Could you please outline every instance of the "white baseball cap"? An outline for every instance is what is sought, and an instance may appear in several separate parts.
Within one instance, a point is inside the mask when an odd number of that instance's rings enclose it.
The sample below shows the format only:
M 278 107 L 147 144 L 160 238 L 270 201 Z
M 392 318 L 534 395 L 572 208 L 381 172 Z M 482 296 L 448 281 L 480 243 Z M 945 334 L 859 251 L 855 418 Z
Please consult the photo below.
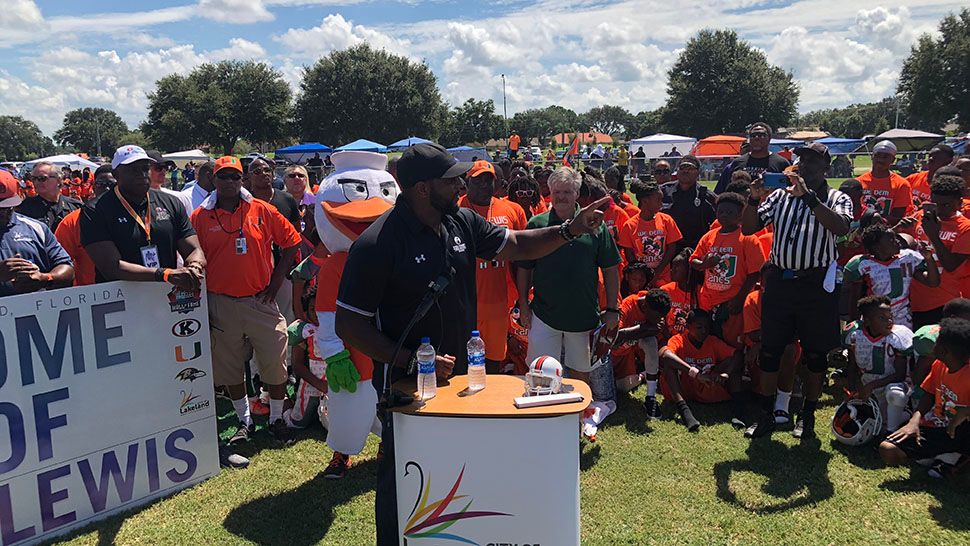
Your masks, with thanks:
M 139 160 L 146 159 L 153 161 L 151 157 L 146 152 L 142 147 L 134 145 L 125 145 L 118 148 L 114 155 L 111 163 L 112 169 L 116 169 L 120 165 L 130 164 L 131 163 Z
M 876 144 L 873 149 L 873 153 L 886 153 L 896 155 L 897 151 L 897 147 L 892 141 L 888 140 L 883 140 Z

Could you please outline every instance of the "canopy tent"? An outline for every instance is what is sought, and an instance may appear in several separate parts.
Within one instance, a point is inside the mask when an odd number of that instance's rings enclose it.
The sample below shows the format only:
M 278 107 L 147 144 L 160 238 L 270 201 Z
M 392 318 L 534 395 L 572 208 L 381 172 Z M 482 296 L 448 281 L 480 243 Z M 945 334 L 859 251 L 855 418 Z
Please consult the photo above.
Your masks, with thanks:
M 475 160 L 475 159 L 490 160 L 487 150 L 483 147 L 479 147 L 459 146 L 460 147 L 449 148 L 448 150 L 457 161 L 462 162 L 469 162 Z
M 162 155 L 163 159 L 174 162 L 179 169 L 184 169 L 189 162 L 196 163 L 206 162 L 210 160 L 210 156 L 198 149 L 194 149 Z
M 302 164 L 313 158 L 317 154 L 326 154 L 334 151 L 328 146 L 315 142 L 309 143 L 301 143 L 296 145 L 278 149 L 275 152 L 275 157 L 285 159 L 290 162 Z
M 828 132 L 816 130 L 799 130 L 786 134 L 785 136 L 790 139 L 805 141 L 813 141 L 830 136 Z
M 961 155 L 967 153 L 968 149 L 967 143 L 970 142 L 967 138 L 953 144 L 952 147 L 955 153 L 956 154 Z
M 387 146 L 387 149 L 390 151 L 398 150 L 407 148 L 417 144 L 429 144 L 433 142 L 419 137 L 411 136 L 393 143 Z
M 664 153 L 670 152 L 673 147 L 678 147 L 681 154 L 692 148 L 696 143 L 696 139 L 690 137 L 661 133 L 634 139 L 629 142 L 628 147 L 631 155 L 637 152 L 641 146 L 647 158 L 657 158 L 662 157 Z
M 352 142 L 336 148 L 335 151 L 358 151 L 381 152 L 387 152 L 387 147 L 382 144 L 364 139 L 359 139 Z
M 879 142 L 885 140 L 890 140 L 897 146 L 897 152 L 913 152 L 925 150 L 944 140 L 945 136 L 916 130 L 902 129 L 896 129 L 892 129 L 869 139 L 865 145 L 866 149 L 870 150 Z
M 776 153 L 783 150 L 786 145 L 789 149 L 793 149 L 796 147 L 801 146 L 805 143 L 801 140 L 781 139 L 776 139 L 772 138 L 769 143 L 769 151 Z
M 830 136 L 813 141 L 824 144 L 828 149 L 831 155 L 845 155 L 854 152 L 861 147 L 866 142 L 862 139 L 855 139 L 834 137 Z
M 68 166 L 73 170 L 80 170 L 87 167 L 93 170 L 97 169 L 101 165 L 74 154 L 62 154 L 38 159 L 25 163 L 24 168 L 24 172 L 29 172 L 35 164 L 42 162 L 50 163 L 59 167 Z
M 746 138 L 742 137 L 726 135 L 715 135 L 699 140 L 691 150 L 691 154 L 700 157 L 721 157 L 736 156 L 740 155 L 741 146 L 746 142 Z

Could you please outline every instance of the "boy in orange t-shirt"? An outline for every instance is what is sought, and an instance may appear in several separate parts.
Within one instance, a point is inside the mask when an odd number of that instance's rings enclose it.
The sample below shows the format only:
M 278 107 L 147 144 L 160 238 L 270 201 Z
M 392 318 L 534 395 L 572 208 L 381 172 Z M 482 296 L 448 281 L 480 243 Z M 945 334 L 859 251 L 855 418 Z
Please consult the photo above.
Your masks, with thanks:
M 674 335 L 685 333 L 687 316 L 696 306 L 696 281 L 690 277 L 698 277 L 699 275 L 693 272 L 689 264 L 690 260 L 691 249 L 685 248 L 674 257 L 670 265 L 671 282 L 659 287 L 668 294 L 671 300 L 671 308 L 666 318 L 665 325 L 664 339 L 668 339 Z
M 890 466 L 900 465 L 910 461 L 934 458 L 945 453 L 960 453 L 964 461 L 970 453 L 970 424 L 965 423 L 970 415 L 970 338 L 970 321 L 959 318 L 947 318 L 942 321 L 934 350 L 937 359 L 933 362 L 930 372 L 919 387 L 923 394 L 909 422 L 891 434 L 879 445 L 879 452 L 884 462 Z M 929 471 L 931 477 L 940 478 L 952 476 L 955 465 L 937 459 Z
M 665 399 L 674 401 L 687 429 L 692 432 L 698 431 L 700 424 L 694 417 L 686 400 L 708 403 L 721 402 L 729 399 L 736 400 L 732 422 L 743 423 L 741 393 L 740 357 L 733 348 L 711 334 L 712 318 L 708 312 L 696 308 L 687 318 L 687 333 L 674 335 L 660 351 L 660 356 L 663 362 L 663 380 L 661 386 Z M 728 383 L 728 390 L 723 386 Z
M 627 261 L 645 261 L 654 271 L 654 285 L 661 285 L 670 281 L 670 275 L 666 268 L 673 257 L 677 242 L 682 239 L 682 235 L 674 219 L 668 214 L 661 212 L 663 195 L 656 183 L 635 180 L 630 187 L 640 203 L 641 211 L 639 216 L 631 218 L 620 229 L 618 245 L 622 248 Z
M 637 361 L 642 359 L 644 366 L 644 376 L 647 389 L 644 404 L 648 419 L 658 418 L 662 416 L 656 397 L 660 370 L 658 337 L 661 333 L 663 321 L 670 309 L 670 299 L 665 292 L 659 289 L 651 289 L 624 298 L 620 305 L 620 325 L 612 354 L 614 361 L 614 372 L 619 390 L 630 390 L 639 383 L 639 377 L 636 373 Z
M 912 190 L 908 181 L 900 175 L 889 169 L 895 161 L 896 147 L 891 141 L 885 140 L 876 144 L 873 149 L 872 162 L 872 170 L 856 178 L 862 184 L 862 204 L 867 208 L 872 208 L 888 221 L 891 226 L 899 222 L 913 207 L 913 199 Z

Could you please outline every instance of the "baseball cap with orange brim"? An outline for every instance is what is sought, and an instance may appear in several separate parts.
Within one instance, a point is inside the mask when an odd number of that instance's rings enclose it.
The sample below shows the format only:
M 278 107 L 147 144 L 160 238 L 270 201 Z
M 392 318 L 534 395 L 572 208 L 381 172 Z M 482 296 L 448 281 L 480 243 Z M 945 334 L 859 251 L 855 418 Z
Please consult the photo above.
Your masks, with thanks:
M 236 156 L 223 156 L 216 160 L 214 165 L 213 174 L 216 174 L 223 170 L 228 169 L 234 170 L 240 174 L 243 174 L 243 169 L 241 161 Z
M 0 169 L 0 208 L 12 208 L 22 204 L 23 198 L 20 193 L 19 183 L 16 177 L 12 174 L 4 169 Z
M 467 177 L 472 178 L 476 177 L 484 173 L 489 173 L 494 177 L 496 174 L 494 166 L 490 162 L 483 160 L 478 160 L 473 163 L 471 169 L 467 172 Z

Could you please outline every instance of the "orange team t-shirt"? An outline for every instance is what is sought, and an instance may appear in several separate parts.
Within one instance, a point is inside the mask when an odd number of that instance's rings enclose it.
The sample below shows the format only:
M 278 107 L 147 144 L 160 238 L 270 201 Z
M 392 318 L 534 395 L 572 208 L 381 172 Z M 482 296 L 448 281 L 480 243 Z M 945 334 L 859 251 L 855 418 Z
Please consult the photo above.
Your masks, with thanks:
M 910 175 L 906 179 L 909 183 L 911 187 L 913 206 L 918 208 L 922 203 L 930 200 L 930 188 L 928 175 L 928 171 L 921 171 Z
M 910 297 L 912 311 L 917 312 L 927 311 L 939 308 L 952 299 L 960 297 L 961 293 L 961 279 L 966 273 L 966 262 L 954 271 L 950 272 L 939 266 L 940 276 L 940 286 L 933 288 L 918 282 L 912 283 Z M 952 252 L 960 254 L 970 254 L 970 219 L 958 213 L 949 219 L 941 221 L 940 237 L 946 247 Z M 928 238 L 923 230 L 922 225 L 923 210 L 919 209 L 914 216 L 916 220 L 914 232 L 915 239 L 930 244 Z
M 753 234 L 753 236 L 757 237 L 760 244 L 766 261 L 768 259 L 773 241 L 773 226 L 769 225 Z M 720 230 L 721 226 L 719 220 L 715 219 L 712 223 L 710 229 L 713 230 Z
M 925 392 L 934 396 L 934 404 L 931 412 L 924 416 L 921 421 L 921 426 L 940 428 L 947 426 L 958 410 L 970 406 L 970 366 L 965 366 L 953 373 L 949 372 L 945 364 L 939 360 L 934 360 L 930 372 L 921 384 L 921 389 Z
M 902 208 L 909 212 L 913 206 L 912 190 L 908 181 L 900 175 L 894 172 L 890 172 L 890 177 L 874 178 L 871 171 L 857 177 L 861 184 L 863 193 L 861 201 L 864 208 L 873 208 L 885 218 L 888 218 L 892 208 Z
M 730 233 L 722 233 L 718 230 L 711 230 L 701 238 L 691 258 L 702 260 L 710 253 L 720 254 L 722 259 L 717 265 L 705 271 L 704 282 L 699 291 L 698 302 L 700 308 L 710 311 L 713 307 L 734 297 L 741 288 L 747 276 L 760 270 L 766 261 L 758 237 L 751 235 L 743 235 L 740 228 Z
M 268 286 L 273 268 L 272 244 L 288 249 L 301 243 L 300 235 L 290 222 L 280 214 L 273 205 L 253 198 L 250 203 L 242 199 L 236 211 L 230 212 L 215 208 L 210 210 L 199 207 L 191 214 L 191 220 L 199 239 L 200 245 L 209 263 L 219 265 L 207 269 L 207 290 L 214 293 L 237 297 L 253 296 Z M 237 254 L 236 240 L 241 228 L 246 241 L 246 254 Z
M 629 216 L 622 208 L 611 202 L 604 213 L 603 220 L 616 243 L 619 244 L 619 229 L 629 220 Z
M 520 141 L 520 137 L 517 135 L 512 135 L 509 139 L 509 149 L 516 151 L 519 149 Z
M 676 243 L 683 238 L 675 220 L 669 215 L 659 211 L 652 220 L 645 220 L 639 216 L 632 217 L 620 228 L 618 246 L 631 249 L 638 260 L 646 262 L 650 268 L 656 268 L 661 262 L 668 246 Z M 669 281 L 669 266 L 665 271 L 657 275 L 655 283 L 661 284 Z
M 672 335 L 684 333 L 686 330 L 686 324 L 687 316 L 694 307 L 690 293 L 681 289 L 676 281 L 661 285 L 660 289 L 667 293 L 671 300 L 671 307 L 668 313 L 665 321 L 668 329 Z
M 667 348 L 687 363 L 702 371 L 733 356 L 735 349 L 714 335 L 708 335 L 700 347 L 695 346 L 688 338 L 687 334 L 679 334 L 672 337 L 666 344 Z M 681 377 L 683 393 L 685 398 L 703 403 L 713 403 L 726 400 L 731 397 L 724 386 L 691 378 L 684 373 Z M 669 389 L 663 380 L 661 387 L 665 396 L 669 397 Z
M 487 359 L 499 361 L 505 358 L 507 343 L 507 329 L 510 297 L 510 291 L 514 291 L 514 284 L 511 285 L 510 264 L 503 260 L 488 260 L 476 259 L 477 269 L 476 275 L 478 328 L 485 342 Z M 500 199 L 493 198 L 490 206 L 483 207 L 474 204 L 464 195 L 458 202 L 460 207 L 473 210 L 494 225 L 514 230 L 525 229 L 527 222 L 524 211 L 518 204 Z
M 80 228 L 79 221 L 81 209 L 76 209 L 62 219 L 55 232 L 55 237 L 61 245 L 68 253 L 72 260 L 75 269 L 74 286 L 80 286 L 95 284 L 95 267 L 90 257 L 84 249 L 80 242 Z
M 349 254 L 345 250 L 330 255 L 321 262 L 319 271 L 317 275 L 317 292 L 315 300 L 315 310 L 320 313 L 335 313 L 338 290 L 344 268 Z M 373 375 L 373 361 L 354 347 L 348 346 L 345 342 L 345 347 L 349 353 L 352 361 L 360 376 L 361 381 L 370 380 Z M 320 355 L 324 360 L 332 355 Z

